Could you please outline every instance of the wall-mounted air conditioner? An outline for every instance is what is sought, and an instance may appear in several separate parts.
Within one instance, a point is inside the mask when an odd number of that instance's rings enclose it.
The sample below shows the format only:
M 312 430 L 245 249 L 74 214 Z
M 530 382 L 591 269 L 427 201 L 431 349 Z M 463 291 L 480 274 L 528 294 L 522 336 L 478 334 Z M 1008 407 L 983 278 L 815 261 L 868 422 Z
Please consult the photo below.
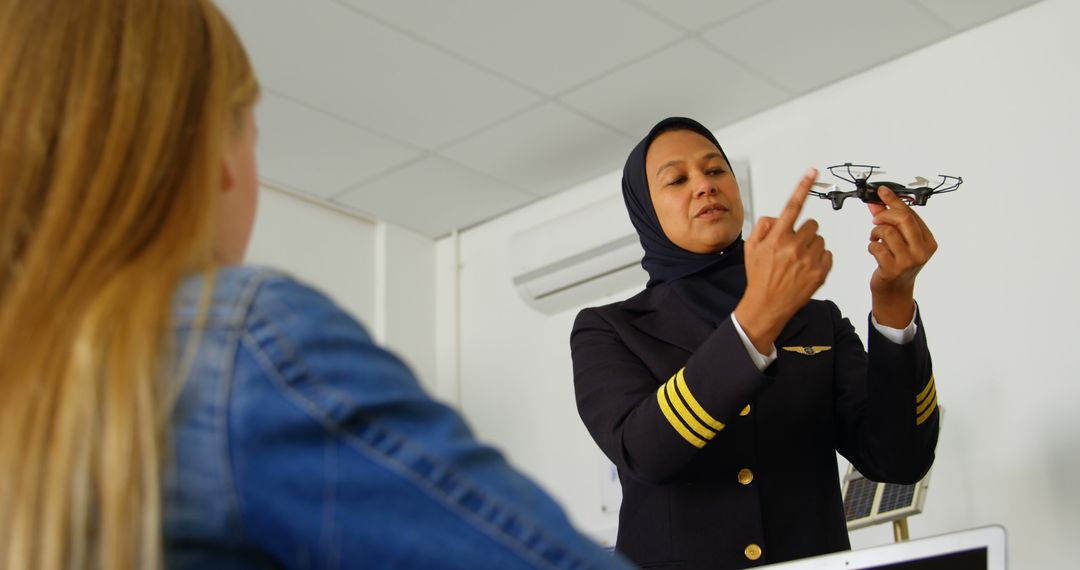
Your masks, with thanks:
M 513 282 L 520 296 L 531 306 L 545 313 L 553 313 L 592 302 L 614 293 L 644 287 L 648 277 L 640 265 L 643 254 L 637 235 L 629 220 L 621 195 L 614 195 L 563 216 L 528 229 L 513 236 L 510 242 L 513 277 Z

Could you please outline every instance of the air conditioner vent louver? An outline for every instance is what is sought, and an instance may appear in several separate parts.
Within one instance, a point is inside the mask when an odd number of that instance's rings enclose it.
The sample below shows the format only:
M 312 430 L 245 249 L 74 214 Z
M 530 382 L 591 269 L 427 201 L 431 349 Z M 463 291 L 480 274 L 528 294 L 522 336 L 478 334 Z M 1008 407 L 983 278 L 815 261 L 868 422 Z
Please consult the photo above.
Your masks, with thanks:
M 511 264 L 513 272 L 513 284 L 524 301 L 541 312 L 552 313 L 596 301 L 614 293 L 644 287 L 648 277 L 640 265 L 643 253 L 636 234 L 627 216 L 621 196 L 616 195 L 596 202 L 569 214 L 533 227 L 513 236 L 511 240 Z

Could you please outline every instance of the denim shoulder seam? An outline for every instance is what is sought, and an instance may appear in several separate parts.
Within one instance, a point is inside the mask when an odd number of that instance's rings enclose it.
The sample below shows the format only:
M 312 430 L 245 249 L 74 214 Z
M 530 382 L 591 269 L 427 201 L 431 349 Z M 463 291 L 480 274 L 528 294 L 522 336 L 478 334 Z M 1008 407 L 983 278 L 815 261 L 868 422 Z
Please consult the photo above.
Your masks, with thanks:
M 248 275 L 238 302 L 234 305 L 234 313 L 231 317 L 230 321 L 237 323 L 242 327 L 253 307 L 255 297 L 262 287 L 269 281 L 276 278 L 285 279 L 284 275 L 272 270 L 259 268 Z
M 240 533 L 248 537 L 248 526 L 243 516 L 239 491 L 232 467 L 233 447 L 229 429 L 236 362 L 240 349 L 240 339 L 235 337 L 235 341 L 228 344 L 223 362 L 221 394 L 222 400 L 222 412 L 218 415 L 220 423 L 218 427 L 219 433 L 224 434 L 222 451 L 225 467 L 223 475 L 226 479 L 223 483 L 232 507 L 228 518 Z M 234 304 L 232 313 L 223 323 L 229 331 L 241 337 L 245 334 L 244 323 L 254 304 L 255 297 L 263 285 L 272 279 L 281 275 L 269 270 L 258 270 L 247 275 L 239 296 Z M 216 290 L 222 283 L 215 283 Z
M 208 329 L 217 329 L 234 330 L 243 328 L 248 314 L 254 305 L 254 299 L 264 285 L 273 279 L 288 279 L 287 275 L 268 268 L 246 268 L 241 275 L 229 275 L 226 269 L 219 270 L 215 279 L 212 297 L 204 325 Z M 191 330 L 198 319 L 197 312 L 201 298 L 201 285 L 196 292 L 182 292 L 180 299 L 180 309 L 174 319 L 174 325 L 177 329 Z M 234 296 L 218 297 L 234 287 L 239 292 Z M 216 310 L 223 304 L 227 305 L 226 310 L 220 314 Z M 204 275 L 200 280 L 206 280 Z
M 245 536 L 249 535 L 240 507 L 240 498 L 235 476 L 231 468 L 233 452 L 232 440 L 229 434 L 229 425 L 234 382 L 234 376 L 239 349 L 239 342 L 233 341 L 228 344 L 223 362 L 224 368 L 221 375 L 220 395 L 222 404 L 221 411 L 217 414 L 219 424 L 217 428 L 218 433 L 222 434 L 221 449 L 225 466 L 223 470 L 224 484 L 231 506 L 228 518 L 232 524 L 236 525 L 237 530 Z M 236 330 L 234 334 L 242 334 L 242 330 Z

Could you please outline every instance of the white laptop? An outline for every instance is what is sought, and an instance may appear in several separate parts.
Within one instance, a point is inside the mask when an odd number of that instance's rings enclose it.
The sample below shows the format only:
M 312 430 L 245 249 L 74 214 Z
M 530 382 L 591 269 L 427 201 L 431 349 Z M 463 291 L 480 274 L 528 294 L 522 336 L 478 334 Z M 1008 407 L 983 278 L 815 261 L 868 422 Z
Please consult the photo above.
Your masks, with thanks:
M 1006 539 L 1004 527 L 999 526 L 990 526 L 859 550 L 836 553 L 766 566 L 763 568 L 790 570 L 1006 570 Z

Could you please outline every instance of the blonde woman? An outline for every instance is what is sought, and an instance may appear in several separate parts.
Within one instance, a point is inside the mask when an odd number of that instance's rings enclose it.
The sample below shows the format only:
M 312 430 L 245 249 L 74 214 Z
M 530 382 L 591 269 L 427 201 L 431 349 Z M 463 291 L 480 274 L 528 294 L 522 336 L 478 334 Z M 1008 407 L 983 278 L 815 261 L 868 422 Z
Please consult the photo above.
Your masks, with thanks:
M 257 192 L 252 109 L 259 92 L 249 61 L 229 24 L 209 0 L 0 0 L 0 569 L 17 570 L 48 568 L 559 568 L 626 567 L 573 530 L 557 505 L 533 484 L 510 469 L 498 453 L 476 443 L 457 414 L 427 398 L 403 364 L 373 344 L 363 329 L 323 295 L 279 274 L 240 265 L 251 228 Z

